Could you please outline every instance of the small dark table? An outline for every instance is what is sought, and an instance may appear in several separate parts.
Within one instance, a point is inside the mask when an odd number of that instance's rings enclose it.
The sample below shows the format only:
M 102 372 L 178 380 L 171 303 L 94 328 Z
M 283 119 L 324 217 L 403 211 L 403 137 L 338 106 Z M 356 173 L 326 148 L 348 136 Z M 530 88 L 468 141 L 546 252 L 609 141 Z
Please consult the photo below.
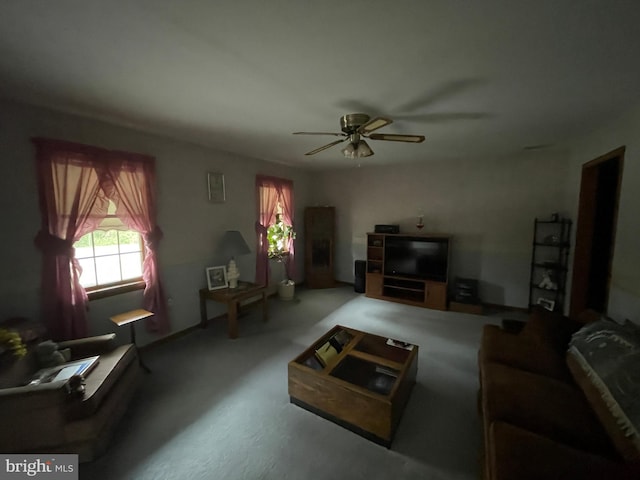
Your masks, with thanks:
M 262 305 L 263 317 L 263 321 L 268 321 L 267 290 L 265 286 L 246 282 L 239 282 L 237 288 L 226 288 L 213 290 L 203 289 L 199 289 L 201 323 L 201 327 L 206 328 L 208 323 L 207 306 L 206 302 L 209 300 L 227 304 L 228 328 L 228 337 L 234 339 L 238 337 L 238 323 L 237 319 L 240 302 L 250 298 L 260 296 Z

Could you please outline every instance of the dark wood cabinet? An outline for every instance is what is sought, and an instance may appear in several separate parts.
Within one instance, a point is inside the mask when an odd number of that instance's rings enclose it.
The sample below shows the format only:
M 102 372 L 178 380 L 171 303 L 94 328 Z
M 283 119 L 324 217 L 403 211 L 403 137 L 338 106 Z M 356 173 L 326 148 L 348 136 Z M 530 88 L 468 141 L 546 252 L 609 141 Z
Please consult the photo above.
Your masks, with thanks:
M 306 207 L 305 212 L 305 280 L 308 288 L 330 288 L 335 286 L 334 263 L 335 233 L 335 207 Z

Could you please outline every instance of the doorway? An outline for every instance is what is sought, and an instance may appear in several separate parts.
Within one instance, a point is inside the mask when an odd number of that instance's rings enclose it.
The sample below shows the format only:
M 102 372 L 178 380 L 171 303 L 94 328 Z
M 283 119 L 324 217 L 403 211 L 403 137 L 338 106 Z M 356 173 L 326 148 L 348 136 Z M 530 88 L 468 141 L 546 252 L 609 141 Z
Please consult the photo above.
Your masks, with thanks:
M 613 255 L 614 251 L 617 217 L 625 147 L 621 147 L 583 165 L 580 191 L 571 295 L 570 315 L 574 316 L 586 309 L 592 309 L 601 313 L 606 313 L 608 303 Z

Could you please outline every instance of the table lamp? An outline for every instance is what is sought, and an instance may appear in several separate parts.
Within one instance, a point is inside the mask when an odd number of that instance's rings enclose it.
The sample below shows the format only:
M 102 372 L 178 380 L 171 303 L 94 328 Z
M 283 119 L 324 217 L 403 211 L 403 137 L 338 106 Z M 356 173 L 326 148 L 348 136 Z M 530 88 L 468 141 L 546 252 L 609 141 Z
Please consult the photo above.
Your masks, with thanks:
M 250 250 L 242 235 L 239 231 L 226 231 L 221 240 L 218 247 L 218 252 L 224 257 L 231 257 L 227 269 L 227 277 L 229 284 L 229 288 L 237 288 L 240 274 L 235 261 L 235 257 L 240 255 L 249 254 Z

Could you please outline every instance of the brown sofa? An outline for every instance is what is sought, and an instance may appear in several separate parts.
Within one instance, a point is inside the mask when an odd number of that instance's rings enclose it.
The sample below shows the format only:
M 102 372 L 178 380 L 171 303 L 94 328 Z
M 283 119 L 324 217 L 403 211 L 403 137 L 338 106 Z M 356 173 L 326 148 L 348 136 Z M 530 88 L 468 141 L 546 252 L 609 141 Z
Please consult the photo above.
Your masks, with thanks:
M 636 460 L 622 454 L 612 441 L 610 431 L 603 424 L 601 413 L 593 409 L 593 396 L 587 395 L 574 379 L 576 372 L 567 352 L 573 334 L 599 318 L 594 312 L 586 312 L 574 320 L 536 308 L 520 332 L 511 332 L 495 325 L 485 325 L 478 357 L 480 376 L 479 407 L 482 416 L 484 432 L 483 472 L 485 480 L 576 479 L 640 479 L 640 469 Z
M 30 348 L 27 355 L 2 369 L 0 376 L 0 453 L 77 453 L 81 462 L 91 461 L 105 450 L 115 426 L 122 417 L 139 381 L 140 371 L 136 349 L 132 344 L 116 346 L 114 334 L 99 336 L 59 343 L 59 349 L 70 348 L 72 360 L 99 355 L 99 361 L 95 367 L 86 377 L 84 396 L 71 395 L 63 381 L 29 385 L 25 384 L 39 368 L 34 350 Z

